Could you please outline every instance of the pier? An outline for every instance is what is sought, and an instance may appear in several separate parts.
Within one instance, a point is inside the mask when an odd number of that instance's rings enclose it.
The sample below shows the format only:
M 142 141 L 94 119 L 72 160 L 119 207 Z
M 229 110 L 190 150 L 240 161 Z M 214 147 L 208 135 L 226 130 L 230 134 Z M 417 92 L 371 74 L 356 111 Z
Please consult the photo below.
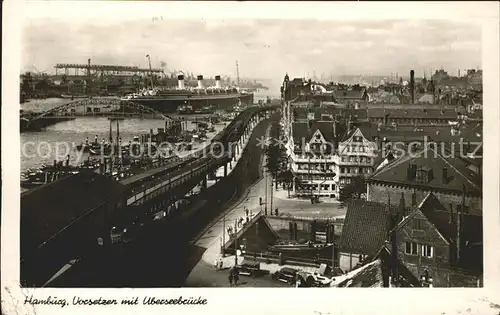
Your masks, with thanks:
M 256 126 L 277 111 L 276 107 L 250 108 L 241 113 L 221 132 L 211 142 L 219 144 L 219 149 L 203 149 L 192 156 L 176 162 L 175 167 L 165 166 L 150 169 L 136 174 L 118 182 L 109 177 L 93 172 L 83 172 L 21 194 L 21 210 L 22 274 L 23 284 L 29 286 L 42 286 L 63 265 L 75 257 L 93 257 L 103 250 L 114 245 L 112 234 L 113 228 L 134 230 L 134 225 L 148 226 L 158 212 L 163 212 L 167 220 L 174 219 L 180 215 L 190 193 L 196 186 L 200 186 L 202 191 L 208 188 L 207 182 L 213 173 L 223 173 L 226 177 L 239 156 L 243 154 L 245 144 Z M 36 265 L 36 275 L 28 271 Z M 122 232 L 119 237 L 126 237 Z

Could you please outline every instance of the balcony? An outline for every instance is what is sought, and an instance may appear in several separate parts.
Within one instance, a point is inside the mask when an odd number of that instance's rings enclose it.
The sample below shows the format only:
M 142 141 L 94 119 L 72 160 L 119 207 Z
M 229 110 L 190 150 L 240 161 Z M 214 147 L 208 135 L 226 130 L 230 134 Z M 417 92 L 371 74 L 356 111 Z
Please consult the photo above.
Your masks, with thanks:
M 313 157 L 309 158 L 302 155 L 296 155 L 294 154 L 290 157 L 292 158 L 294 162 L 309 163 L 329 163 L 338 164 L 338 160 L 339 160 L 338 156 L 332 155 L 327 156 L 323 157 Z
M 368 161 L 366 160 L 360 161 L 362 160 L 351 160 L 351 161 L 347 159 L 348 160 L 343 161 L 339 161 L 339 166 L 354 166 L 358 165 L 363 166 L 372 166 L 373 164 L 373 160 Z

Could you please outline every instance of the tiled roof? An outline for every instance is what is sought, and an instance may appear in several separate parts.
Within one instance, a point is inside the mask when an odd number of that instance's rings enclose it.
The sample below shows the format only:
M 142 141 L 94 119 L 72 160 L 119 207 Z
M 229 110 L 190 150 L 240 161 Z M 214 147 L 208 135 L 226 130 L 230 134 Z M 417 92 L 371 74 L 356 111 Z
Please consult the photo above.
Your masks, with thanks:
M 369 108 L 368 111 L 368 118 L 384 118 L 387 113 L 389 118 L 405 118 L 438 119 L 445 119 L 456 120 L 458 113 L 453 109 L 443 109 L 445 110 L 437 109 L 418 109 L 405 109 L 399 108 L 395 109 Z
M 443 236 L 450 240 L 456 238 L 457 230 L 455 221 L 450 219 L 450 210 L 443 206 L 433 194 L 432 197 L 432 204 L 430 200 L 419 208 L 432 224 L 433 223 Z M 475 213 L 463 213 L 461 220 L 462 227 L 461 238 L 470 242 L 482 242 L 482 216 Z M 453 209 L 453 210 L 456 215 L 456 209 Z
M 423 141 L 426 136 L 428 141 L 448 143 L 455 143 L 456 149 L 459 149 L 460 138 L 465 142 L 482 142 L 482 130 L 477 130 L 473 127 L 465 125 L 459 127 L 458 131 L 454 134 L 451 133 L 452 126 L 398 126 L 397 129 L 381 128 L 377 135 L 382 139 L 385 138 L 390 142 L 395 142 L 399 141 L 404 142 Z
M 351 137 L 356 131 L 358 128 L 366 139 L 372 141 L 378 136 L 378 132 L 377 127 L 375 124 L 367 122 L 359 122 L 357 123 L 352 123 L 351 127 L 353 128 L 349 131 L 345 131 L 347 132 L 342 136 L 341 141 L 345 141 Z
M 337 99 L 357 99 L 361 100 L 363 98 L 365 91 L 365 89 L 362 89 L 358 90 L 335 90 L 334 92 L 336 100 Z
M 420 212 L 426 217 L 429 222 L 433 224 L 436 229 L 451 246 L 454 246 L 457 235 L 457 209 L 455 205 L 453 212 L 439 201 L 433 193 L 429 193 L 419 206 L 398 224 L 394 229 L 400 229 L 416 214 Z M 461 264 L 476 269 L 482 269 L 482 257 L 476 257 L 477 249 L 482 250 L 483 236 L 482 213 L 472 212 L 475 210 L 466 208 L 462 213 L 461 220 L 461 227 L 460 238 L 464 245 L 462 248 L 462 257 Z M 469 244 L 479 244 L 473 246 Z
M 319 129 L 326 141 L 332 143 L 334 139 L 333 132 L 333 122 L 329 121 L 316 121 L 318 122 L 314 122 L 311 129 L 310 136 L 312 136 L 317 129 Z
M 21 195 L 21 257 L 26 252 L 37 248 L 47 241 L 62 229 L 92 210 L 109 200 L 114 199 L 124 191 L 124 186 L 105 176 L 89 171 L 82 171 L 80 173 L 26 192 Z
M 481 178 L 475 173 L 467 168 L 469 163 L 458 157 L 450 157 L 444 158 L 441 154 L 439 147 L 437 151 L 432 145 L 428 145 L 420 151 L 409 154 L 406 151 L 405 155 L 387 166 L 373 173 L 368 179 L 368 181 L 379 181 L 392 184 L 397 184 L 415 186 L 424 186 L 428 188 L 452 190 L 456 193 L 461 194 L 465 185 L 467 192 L 476 195 L 481 194 Z M 426 167 L 432 169 L 433 177 L 429 182 L 420 184 L 413 180 L 408 180 L 408 169 L 411 164 L 415 164 L 417 168 Z M 445 184 L 443 180 L 442 173 L 445 167 L 447 170 L 447 179 Z
M 309 126 L 307 122 L 293 122 L 292 125 L 292 133 L 295 144 L 300 144 L 302 140 L 303 139 L 307 139 L 309 135 Z
M 318 129 L 321 133 L 327 142 L 331 143 L 335 140 L 333 134 L 333 121 L 312 121 L 310 128 L 308 122 L 296 122 L 292 123 L 292 130 L 294 142 L 297 144 L 301 143 L 303 138 L 307 142 L 311 140 L 311 138 Z
M 323 115 L 333 115 L 335 118 L 335 115 L 339 115 L 340 117 L 347 118 L 350 116 L 353 121 L 366 119 L 367 115 L 366 109 L 351 109 L 329 106 L 327 107 L 316 107 L 311 109 L 307 108 L 299 107 L 294 107 L 293 110 L 295 118 L 302 119 L 306 119 L 310 110 L 314 113 L 315 120 L 320 120 Z
M 371 255 L 376 253 L 386 241 L 391 222 L 391 216 L 390 212 L 396 213 L 398 207 L 392 205 L 390 211 L 388 211 L 388 205 L 362 200 L 353 200 L 348 203 L 346 217 L 344 223 L 340 244 L 341 251 L 351 252 L 355 253 Z

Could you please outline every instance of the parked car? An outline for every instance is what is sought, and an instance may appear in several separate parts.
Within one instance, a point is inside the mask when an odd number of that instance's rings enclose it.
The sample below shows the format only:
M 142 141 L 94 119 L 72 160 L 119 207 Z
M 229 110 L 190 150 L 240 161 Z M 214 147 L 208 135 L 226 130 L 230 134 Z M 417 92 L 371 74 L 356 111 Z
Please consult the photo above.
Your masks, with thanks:
M 314 281 L 314 286 L 321 287 L 329 287 L 332 281 L 332 279 L 319 274 L 319 273 L 316 272 L 309 275 L 313 276 L 312 277 Z
M 297 277 L 298 270 L 293 268 L 285 267 L 284 267 L 272 274 L 272 278 L 275 280 L 291 284 L 295 284 Z
M 235 266 L 235 269 L 238 273 L 240 275 L 252 276 L 252 277 L 260 275 L 262 275 L 265 271 L 260 269 L 260 263 L 258 262 L 243 260 L 244 261 L 240 264 Z

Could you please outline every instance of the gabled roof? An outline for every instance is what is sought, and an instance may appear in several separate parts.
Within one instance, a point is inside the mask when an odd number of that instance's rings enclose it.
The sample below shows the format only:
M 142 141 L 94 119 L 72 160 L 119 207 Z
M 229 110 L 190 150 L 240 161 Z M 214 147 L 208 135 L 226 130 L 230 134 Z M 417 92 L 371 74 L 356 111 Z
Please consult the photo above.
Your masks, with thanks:
M 125 187 L 109 177 L 86 170 L 80 171 L 82 172 L 26 192 L 21 195 L 21 257 L 26 253 L 39 247 L 52 238 L 60 231 L 91 211 L 110 200 L 114 200 L 124 192 Z
M 333 122 L 331 121 L 318 121 L 313 123 L 310 134 L 311 138 L 317 130 L 319 130 L 327 142 L 331 143 L 334 141 L 333 130 Z
M 333 134 L 333 121 L 312 121 L 310 128 L 308 122 L 296 122 L 292 123 L 292 130 L 293 138 L 296 145 L 302 143 L 302 138 L 306 143 L 311 140 L 313 136 L 318 130 L 327 142 L 331 143 L 335 140 Z
M 346 130 L 345 134 L 342 136 L 341 141 L 345 141 L 349 139 L 358 129 L 362 133 L 363 137 L 370 141 L 373 141 L 377 136 L 378 138 L 378 133 L 377 126 L 371 123 L 367 122 L 360 122 L 358 123 L 352 123 L 352 129 L 350 130 Z
M 464 160 L 458 157 L 448 157 L 444 158 L 441 154 L 439 147 L 436 151 L 432 144 L 429 144 L 419 152 L 414 152 L 411 154 L 406 153 L 402 157 L 385 167 L 373 173 L 368 179 L 368 181 L 378 181 L 388 183 L 415 186 L 422 186 L 430 190 L 435 189 L 442 189 L 451 190 L 458 194 L 462 193 L 464 186 L 469 194 L 479 195 L 481 192 L 481 180 L 480 176 L 467 168 L 469 164 Z M 416 164 L 417 168 L 426 167 L 432 169 L 433 177 L 430 181 L 424 184 L 420 184 L 413 180 L 408 180 L 408 169 L 411 164 Z M 443 182 L 442 173 L 445 167 L 447 170 L 447 183 Z
M 391 221 L 391 213 L 397 213 L 399 207 L 395 206 L 390 206 L 383 204 L 361 200 L 351 200 L 347 206 L 347 211 L 340 242 L 340 247 L 341 251 L 371 255 L 375 254 L 381 247 L 387 239 Z
M 425 216 L 430 223 L 432 223 L 441 236 L 450 244 L 453 244 L 457 234 L 457 227 L 456 214 L 457 208 L 453 209 L 453 213 L 443 205 L 433 193 L 429 193 L 419 205 L 419 206 L 399 223 L 395 228 L 396 231 L 401 228 L 413 218 L 419 212 Z M 482 243 L 482 216 L 462 212 L 461 221 L 462 229 L 460 235 L 464 242 L 477 243 L 477 242 Z

